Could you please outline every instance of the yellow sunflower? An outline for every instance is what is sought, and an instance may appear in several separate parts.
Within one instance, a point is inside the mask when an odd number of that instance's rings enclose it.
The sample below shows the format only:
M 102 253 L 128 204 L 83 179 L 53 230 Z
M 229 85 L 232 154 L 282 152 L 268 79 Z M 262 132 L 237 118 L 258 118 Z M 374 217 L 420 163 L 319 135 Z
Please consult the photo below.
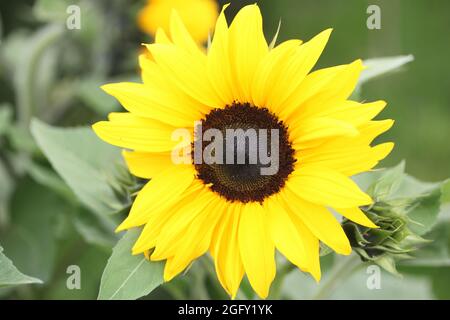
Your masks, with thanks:
M 206 42 L 208 36 L 213 29 L 218 15 L 218 6 L 216 0 L 148 0 L 146 6 L 139 12 L 137 20 L 140 28 L 144 32 L 154 36 L 159 28 L 161 28 L 168 33 L 170 33 L 170 18 L 172 10 L 176 10 L 180 16 L 187 29 L 195 41 L 202 43 Z
M 311 71 L 328 41 L 331 30 L 325 30 L 309 41 L 289 40 L 271 49 L 264 38 L 261 13 L 257 5 L 250 5 L 241 9 L 229 27 L 222 11 L 216 23 L 212 44 L 206 53 L 192 38 L 176 13 L 171 16 L 170 39 L 161 28 L 157 31 L 155 43 L 146 45 L 150 54 L 140 55 L 143 83 L 118 83 L 105 85 L 102 89 L 118 99 L 128 112 L 111 114 L 109 120 L 96 123 L 93 127 L 98 136 L 109 143 L 127 149 L 122 153 L 132 174 L 150 180 L 139 193 L 126 220 L 118 227 L 117 231 L 145 226 L 133 249 L 133 254 L 149 253 L 151 261 L 165 260 L 164 279 L 168 281 L 184 270 L 191 262 L 209 251 L 214 260 L 218 279 L 230 296 L 234 297 L 245 274 L 259 297 L 266 298 L 276 273 L 275 248 L 301 270 L 310 273 L 318 282 L 321 276 L 319 257 L 319 240 L 343 256 L 352 253 L 349 241 L 331 209 L 360 225 L 376 227 L 358 207 L 371 204 L 372 200 L 348 177 L 371 169 L 393 149 L 393 142 L 371 146 L 373 139 L 393 126 L 393 120 L 372 120 L 387 104 L 382 101 L 363 103 L 349 100 L 363 66 L 360 60 L 344 65 Z M 181 144 L 172 138 L 172 134 L 178 127 L 194 132 L 194 121 L 202 121 L 204 127 L 215 128 L 222 132 L 229 128 L 267 128 L 279 130 L 279 171 L 271 176 L 256 174 L 262 163 L 245 165 L 193 163 L 175 164 L 172 160 L 173 149 Z M 195 145 L 195 137 L 189 143 Z

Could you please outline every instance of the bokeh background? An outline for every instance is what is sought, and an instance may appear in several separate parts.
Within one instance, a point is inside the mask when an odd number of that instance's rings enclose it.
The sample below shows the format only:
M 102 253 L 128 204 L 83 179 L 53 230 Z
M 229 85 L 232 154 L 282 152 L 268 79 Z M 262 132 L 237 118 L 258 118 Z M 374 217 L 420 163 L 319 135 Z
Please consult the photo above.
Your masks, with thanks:
M 11 134 L 7 136 L 0 132 L 0 187 L 3 212 L 0 216 L 0 242 L 6 253 L 23 272 L 44 279 L 46 284 L 38 288 L 25 286 L 17 289 L 0 290 L 0 298 L 95 298 L 102 271 L 112 248 L 107 245 L 92 245 L 71 223 L 72 212 L 57 217 L 70 210 L 63 199 L 37 180 L 39 173 L 28 168 L 31 161 L 51 170 L 45 158 L 39 151 L 28 129 L 31 118 L 36 117 L 55 126 L 89 125 L 120 108 L 116 101 L 102 92 L 98 87 L 103 83 L 115 81 L 139 81 L 137 59 L 141 42 L 151 42 L 151 37 L 139 31 L 136 22 L 136 14 L 146 3 L 142 0 L 93 0 L 89 1 L 43 0 L 0 1 L 0 111 L 8 109 Z M 440 181 L 450 176 L 450 43 L 450 2 L 445 0 L 345 0 L 257 0 L 263 14 L 266 38 L 271 40 L 281 19 L 279 42 L 293 37 L 306 40 L 330 26 L 335 29 L 317 68 L 347 63 L 355 59 L 413 54 L 415 59 L 399 71 L 376 79 L 364 85 L 360 96 L 365 100 L 386 99 L 388 106 L 379 117 L 396 119 L 395 126 L 379 141 L 395 141 L 397 147 L 381 165 L 391 166 L 406 158 L 407 173 L 425 181 Z M 450 284 L 449 265 L 436 267 L 405 269 L 411 282 L 388 281 L 389 290 L 376 292 L 352 290 L 362 283 L 364 274 L 356 275 L 335 294 L 334 298 L 449 298 L 442 284 Z M 86 271 L 82 291 L 68 291 L 65 287 L 65 265 L 75 262 Z M 292 275 L 289 297 L 304 299 L 315 284 L 301 275 Z M 68 30 L 63 26 L 67 17 L 66 8 L 71 4 L 81 5 L 81 30 Z M 376 3 L 381 9 L 381 30 L 370 30 L 366 27 L 367 7 Z M 232 1 L 228 16 L 229 22 L 239 7 L 256 1 Z M 168 297 L 161 289 L 154 297 Z M 434 277 L 439 270 L 445 271 L 446 276 Z M 219 5 L 229 2 L 220 0 Z

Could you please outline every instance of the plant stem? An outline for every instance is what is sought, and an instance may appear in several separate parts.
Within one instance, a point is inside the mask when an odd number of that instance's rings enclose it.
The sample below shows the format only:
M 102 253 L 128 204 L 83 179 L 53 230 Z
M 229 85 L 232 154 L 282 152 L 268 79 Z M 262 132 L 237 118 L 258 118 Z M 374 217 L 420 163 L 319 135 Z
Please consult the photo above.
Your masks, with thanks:
M 327 298 L 333 291 L 338 284 L 349 276 L 357 269 L 361 266 L 360 258 L 356 255 L 353 255 L 347 259 L 340 264 L 333 268 L 331 276 L 325 281 L 315 294 L 310 298 L 313 300 L 322 300 Z

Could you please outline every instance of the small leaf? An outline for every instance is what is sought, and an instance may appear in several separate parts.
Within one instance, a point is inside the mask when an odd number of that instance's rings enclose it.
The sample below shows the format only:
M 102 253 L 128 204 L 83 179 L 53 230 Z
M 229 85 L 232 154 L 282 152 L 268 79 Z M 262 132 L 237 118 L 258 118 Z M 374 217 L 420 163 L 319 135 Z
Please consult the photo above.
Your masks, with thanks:
M 404 174 L 405 163 L 402 161 L 400 164 L 392 168 L 388 169 L 383 172 L 381 177 L 372 184 L 369 188 L 367 192 L 376 198 L 376 200 L 381 200 L 389 198 L 393 194 L 397 191 L 402 181 Z
M 279 34 L 281 26 L 281 19 L 278 24 L 277 30 L 269 46 L 270 51 L 271 50 L 275 47 Z
M 364 60 L 363 64 L 367 67 L 362 73 L 360 77 L 358 85 L 361 85 L 372 79 L 387 73 L 397 70 L 404 65 L 414 60 L 414 55 L 404 55 L 406 56 L 401 56 L 387 57 L 371 59 Z
M 390 256 L 385 255 L 373 261 L 380 266 L 385 270 L 393 275 L 394 275 L 398 277 L 402 277 L 402 275 L 398 273 L 397 268 L 396 270 L 395 260 Z
M 106 266 L 102 276 L 98 299 L 103 300 L 120 300 L 137 299 L 148 294 L 158 286 L 163 283 L 163 263 L 149 261 L 142 255 L 135 256 L 131 254 L 131 250 L 140 233 L 140 229 L 134 229 L 128 231 L 113 249 L 113 252 Z
M 415 200 L 415 204 L 412 209 L 408 213 L 408 217 L 414 222 L 409 225 L 410 229 L 415 233 L 419 235 L 423 235 L 430 231 L 434 225 L 437 219 L 438 215 L 440 211 L 440 203 L 441 193 L 440 188 L 436 188 L 434 191 L 427 195 L 420 197 Z
M 8 286 L 12 286 L 26 284 L 38 283 L 42 283 L 42 281 L 36 278 L 30 277 L 20 272 L 13 264 L 3 253 L 3 249 L 0 245 L 0 288 Z
M 117 175 L 117 164 L 123 165 L 123 160 L 119 149 L 102 142 L 93 132 L 90 128 L 83 127 L 79 128 L 54 128 L 36 119 L 32 121 L 31 131 L 38 144 L 47 157 L 54 168 L 85 206 L 97 213 L 101 214 L 117 212 L 128 204 L 125 199 L 120 199 L 110 183 L 112 177 Z

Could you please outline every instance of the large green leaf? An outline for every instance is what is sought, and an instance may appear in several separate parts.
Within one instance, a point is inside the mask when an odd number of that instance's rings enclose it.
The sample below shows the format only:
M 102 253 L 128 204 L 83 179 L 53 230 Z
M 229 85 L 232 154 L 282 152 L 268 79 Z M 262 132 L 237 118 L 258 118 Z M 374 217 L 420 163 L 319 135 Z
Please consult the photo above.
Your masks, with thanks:
M 121 199 L 112 186 L 117 184 L 116 180 L 123 162 L 119 149 L 102 142 L 93 132 L 90 128 L 85 127 L 75 128 L 60 128 L 52 127 L 34 118 L 31 128 L 32 133 L 40 147 L 47 157 L 54 168 L 77 196 L 84 205 L 95 212 L 101 214 L 117 212 L 126 206 L 128 199 Z
M 91 246 L 85 248 L 78 254 L 71 254 L 67 261 L 68 265 L 63 268 L 58 276 L 52 281 L 52 285 L 49 289 L 45 291 L 43 298 L 46 299 L 71 300 L 80 299 L 96 299 L 100 282 L 101 275 L 109 255 L 109 250 L 102 248 Z M 70 276 L 67 272 L 67 267 L 74 264 L 80 268 L 80 289 L 68 289 L 67 284 L 68 277 Z
M 10 211 L 11 215 L 9 227 L 0 234 L 0 240 L 7 255 L 21 271 L 28 275 L 38 278 L 45 282 L 49 280 L 54 270 L 54 266 L 56 251 L 56 246 L 54 232 L 54 223 L 57 216 L 69 212 L 72 208 L 57 195 L 50 190 L 37 184 L 29 178 L 25 178 L 20 181 L 11 199 Z
M 134 229 L 128 231 L 114 248 L 111 256 L 103 273 L 101 283 L 98 299 L 105 300 L 118 300 L 137 299 L 148 294 L 163 282 L 163 262 L 153 262 L 149 261 L 142 255 L 133 256 L 131 253 L 131 248 L 139 236 L 140 230 Z
M 25 275 L 19 271 L 7 257 L 3 253 L 3 249 L 0 245 L 0 288 L 8 286 L 12 286 L 25 284 L 38 283 L 42 283 L 42 281 L 36 278 Z

